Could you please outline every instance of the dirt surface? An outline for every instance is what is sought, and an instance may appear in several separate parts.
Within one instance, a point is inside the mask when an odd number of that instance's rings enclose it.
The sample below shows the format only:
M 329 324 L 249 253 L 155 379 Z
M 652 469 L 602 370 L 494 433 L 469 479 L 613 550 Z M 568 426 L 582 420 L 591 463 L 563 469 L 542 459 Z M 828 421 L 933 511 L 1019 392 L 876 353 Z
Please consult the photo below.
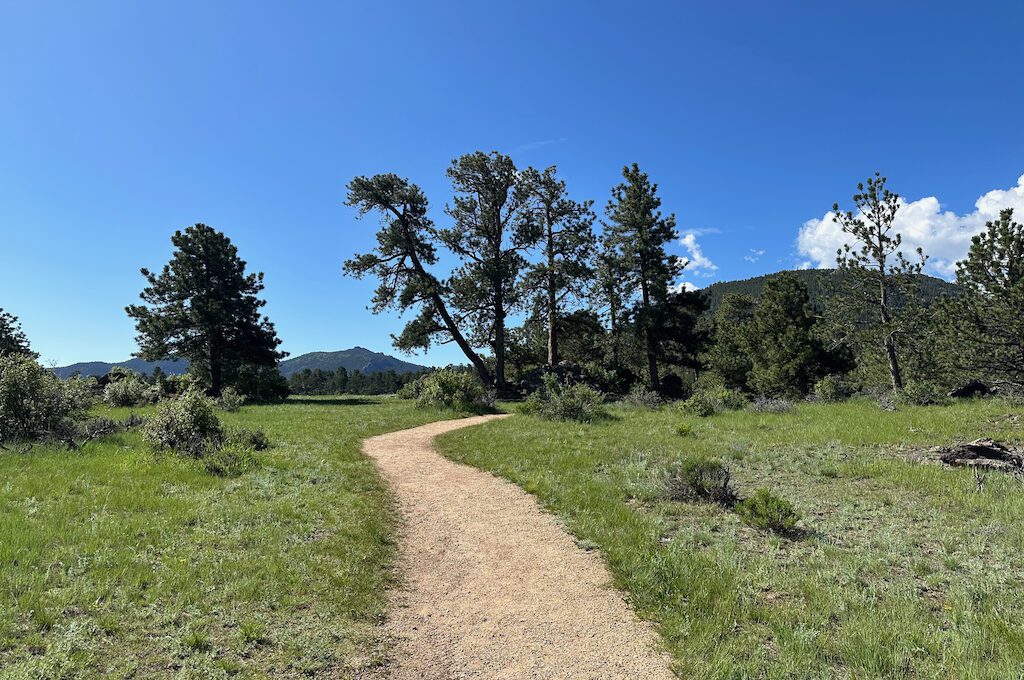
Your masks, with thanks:
M 395 592 L 384 634 L 390 662 L 384 676 L 398 679 L 501 678 L 673 679 L 667 655 L 659 651 L 657 636 L 650 626 L 639 621 L 612 585 L 604 565 L 596 554 L 584 552 L 522 489 L 489 474 L 442 458 L 431 446 L 434 436 L 454 429 L 479 424 L 498 416 L 485 416 L 433 424 L 367 439 L 362 448 L 373 458 L 395 494 L 404 521 L 399 536 L 404 585 Z

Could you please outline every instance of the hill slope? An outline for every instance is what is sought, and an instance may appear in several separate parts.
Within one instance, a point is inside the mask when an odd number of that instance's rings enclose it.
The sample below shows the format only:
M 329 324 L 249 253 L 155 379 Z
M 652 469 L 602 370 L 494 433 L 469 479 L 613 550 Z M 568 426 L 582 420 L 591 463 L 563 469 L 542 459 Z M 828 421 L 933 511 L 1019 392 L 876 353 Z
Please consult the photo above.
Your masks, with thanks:
M 784 272 L 777 272 L 749 279 L 714 283 L 703 289 L 710 306 L 709 313 L 714 313 L 727 294 L 742 294 L 757 298 L 766 282 L 771 278 Z M 836 269 L 810 269 L 788 271 L 806 284 L 812 305 L 820 308 L 833 283 L 840 284 L 846 274 Z M 956 295 L 958 289 L 956 284 L 928 275 L 920 275 L 920 285 L 922 297 L 927 303 L 943 295 Z
M 283 375 L 287 376 L 308 368 L 312 370 L 336 371 L 340 367 L 344 367 L 349 373 L 358 370 L 364 373 L 383 372 L 391 369 L 398 373 L 422 372 L 426 367 L 401 360 L 386 354 L 375 352 L 358 346 L 351 349 L 332 352 L 312 352 L 282 361 L 280 367 Z
M 307 368 L 313 370 L 336 371 L 340 366 L 351 372 L 358 370 L 364 373 L 381 372 L 391 370 L 400 373 L 426 371 L 426 367 L 401 360 L 385 354 L 374 352 L 361 347 L 355 347 L 351 349 L 333 352 L 310 352 L 281 362 L 280 369 L 282 374 L 287 376 Z M 116 366 L 124 367 L 139 373 L 151 374 L 158 365 L 166 375 L 184 374 L 190 365 L 187 360 L 149 362 L 136 358 L 125 361 L 113 363 L 103 362 L 82 362 L 52 369 L 55 375 L 63 379 L 67 379 L 76 374 L 84 376 L 103 376 Z

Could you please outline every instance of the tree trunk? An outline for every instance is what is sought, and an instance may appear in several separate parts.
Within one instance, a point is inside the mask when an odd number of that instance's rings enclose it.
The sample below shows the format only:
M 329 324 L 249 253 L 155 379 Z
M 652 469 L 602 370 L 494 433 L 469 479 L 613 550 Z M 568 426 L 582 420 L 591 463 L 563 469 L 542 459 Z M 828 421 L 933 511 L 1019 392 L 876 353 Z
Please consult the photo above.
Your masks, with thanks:
M 547 286 L 548 308 L 547 312 L 548 334 L 548 350 L 547 363 L 549 367 L 554 367 L 559 362 L 556 324 L 557 320 L 557 279 L 555 269 L 556 262 L 553 239 L 553 232 L 549 217 L 547 229 L 547 259 L 548 263 L 547 278 Z
M 904 386 L 893 333 L 890 327 L 891 323 L 891 317 L 888 309 L 887 292 L 885 288 L 885 278 L 883 274 L 880 278 L 880 309 L 883 328 L 883 343 L 889 367 L 893 389 L 902 390 Z
M 505 381 L 505 315 L 503 296 L 501 288 L 501 281 L 496 282 L 494 294 L 494 316 L 495 320 L 494 327 L 495 337 L 494 341 L 495 363 L 494 385 L 499 392 L 504 390 L 506 386 Z
M 210 396 L 215 397 L 219 397 L 223 389 L 223 369 L 219 350 L 215 341 L 211 343 L 209 351 L 209 364 L 211 385 L 210 386 Z
M 649 286 L 643 271 L 641 269 L 642 315 L 642 326 L 646 350 L 650 388 L 655 391 L 660 391 L 660 381 L 656 353 L 656 347 L 650 326 L 650 301 Z

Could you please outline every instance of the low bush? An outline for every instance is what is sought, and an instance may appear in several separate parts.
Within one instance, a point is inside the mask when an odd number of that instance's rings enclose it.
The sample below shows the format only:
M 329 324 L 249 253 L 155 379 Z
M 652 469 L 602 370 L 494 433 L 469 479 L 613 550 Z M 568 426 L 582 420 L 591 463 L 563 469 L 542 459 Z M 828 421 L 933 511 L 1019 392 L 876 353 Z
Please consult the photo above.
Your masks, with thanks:
M 539 415 L 549 420 L 560 421 L 591 422 L 605 415 L 603 394 L 590 386 L 580 383 L 566 385 L 559 383 L 557 375 L 547 373 L 544 377 L 544 388 L 533 396 L 536 401 L 526 408 L 536 408 Z
M 162 450 L 170 450 L 183 455 L 194 457 L 202 457 L 219 446 L 224 439 L 224 431 L 216 414 L 213 401 L 194 388 L 177 398 L 161 402 L 155 416 L 148 420 L 144 428 L 144 438 L 155 447 Z
M 767 489 L 760 488 L 752 496 L 736 503 L 736 510 L 745 523 L 755 528 L 783 534 L 792 532 L 795 528 L 800 516 L 789 501 L 777 496 Z
M 478 378 L 470 372 L 453 368 L 445 368 L 430 373 L 423 378 L 416 399 L 417 405 L 423 407 L 431 407 L 478 413 L 492 410 L 494 405 L 494 396 L 488 392 Z
M 686 423 L 682 423 L 677 426 L 676 431 L 677 435 L 681 437 L 690 437 L 695 436 L 695 432 L 692 426 Z
M 853 389 L 849 382 L 841 376 L 835 375 L 829 375 L 820 379 L 814 386 L 814 394 L 819 400 L 829 403 L 836 403 L 848 400 L 853 395 Z
M 262 451 L 270 448 L 270 442 L 265 432 L 258 429 L 250 429 L 242 427 L 236 428 L 229 428 L 225 431 L 224 438 L 224 444 L 249 448 L 256 451 Z
M 228 386 L 222 390 L 220 396 L 216 399 L 217 406 L 226 412 L 237 412 L 246 400 L 245 396 L 239 393 L 235 388 Z
M 58 441 L 74 447 L 73 439 L 92 402 L 86 382 L 79 380 L 62 381 L 40 365 L 31 356 L 10 354 L 0 357 L 0 446 L 11 444 L 29 444 L 42 441 Z
M 757 412 L 775 414 L 785 413 L 793 410 L 794 406 L 792 402 L 784 398 L 759 396 L 750 405 L 750 409 Z
M 236 477 L 259 466 L 253 448 L 236 444 L 228 443 L 220 447 L 211 450 L 202 459 L 203 468 L 209 473 L 221 477 Z
M 746 397 L 737 390 L 720 387 L 699 389 L 689 398 L 679 403 L 679 407 L 683 412 L 700 417 L 707 417 L 723 411 L 743 409 L 748 403 Z
M 648 388 L 641 383 L 633 385 L 633 386 L 623 400 L 629 406 L 651 410 L 656 410 L 662 407 L 664 402 L 660 395 L 655 391 Z
M 707 395 L 703 393 L 698 393 L 679 403 L 679 408 L 685 413 L 699 417 L 708 417 L 714 415 L 716 411 L 715 405 Z
M 121 428 L 122 424 L 115 420 L 104 417 L 91 418 L 83 424 L 82 431 L 86 439 L 93 439 L 118 432 Z
M 666 485 L 667 496 L 673 501 L 699 501 L 716 503 L 726 506 L 731 506 L 736 502 L 737 494 L 732 484 L 730 467 L 718 460 L 705 458 L 685 459 L 671 468 Z
M 934 385 L 926 382 L 908 383 L 897 395 L 899 401 L 906 404 L 922 406 L 937 405 L 942 405 L 951 403 L 952 399 L 943 391 Z
M 159 388 L 146 382 L 136 374 L 130 372 L 126 374 L 117 374 L 119 379 L 113 380 L 106 385 L 103 392 L 103 401 L 111 407 L 124 407 L 137 406 L 156 402 L 159 398 Z

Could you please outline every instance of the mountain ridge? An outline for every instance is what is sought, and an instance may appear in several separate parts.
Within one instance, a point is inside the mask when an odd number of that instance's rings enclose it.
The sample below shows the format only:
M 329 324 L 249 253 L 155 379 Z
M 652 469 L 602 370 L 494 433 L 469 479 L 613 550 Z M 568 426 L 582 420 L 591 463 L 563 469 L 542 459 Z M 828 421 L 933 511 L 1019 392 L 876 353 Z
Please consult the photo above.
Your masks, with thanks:
M 429 367 L 407 362 L 386 354 L 375 352 L 360 346 L 356 346 L 347 350 L 310 352 L 282 361 L 280 365 L 281 372 L 285 377 L 308 368 L 313 371 L 317 369 L 333 372 L 342 367 L 351 372 L 358 370 L 365 374 L 393 370 L 397 373 L 428 371 Z M 78 374 L 84 376 L 103 376 L 115 367 L 123 367 L 141 373 L 150 374 L 158 365 L 166 375 L 175 375 L 185 373 L 189 364 L 187 360 L 168 360 L 151 362 L 136 358 L 120 362 L 80 362 L 51 369 L 59 378 L 66 379 Z

